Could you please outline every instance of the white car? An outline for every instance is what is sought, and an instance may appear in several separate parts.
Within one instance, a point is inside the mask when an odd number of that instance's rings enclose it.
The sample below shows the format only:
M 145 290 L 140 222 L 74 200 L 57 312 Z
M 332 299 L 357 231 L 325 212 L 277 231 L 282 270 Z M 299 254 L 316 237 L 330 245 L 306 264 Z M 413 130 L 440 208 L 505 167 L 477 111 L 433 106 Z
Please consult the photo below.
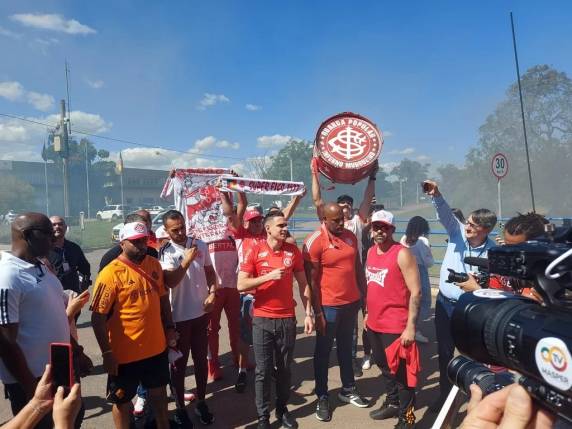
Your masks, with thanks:
M 150 213 L 151 216 L 154 216 L 166 210 L 162 207 L 157 205 L 155 206 L 153 206 L 146 210 Z
M 16 212 L 12 210 L 9 210 L 3 217 L 3 219 L 4 223 L 9 224 L 11 224 L 15 219 L 18 216 Z
M 129 213 L 129 207 L 122 205 L 108 205 L 101 210 L 97 212 L 96 217 L 99 220 L 109 220 L 114 221 L 118 219 L 122 219 L 125 215 Z

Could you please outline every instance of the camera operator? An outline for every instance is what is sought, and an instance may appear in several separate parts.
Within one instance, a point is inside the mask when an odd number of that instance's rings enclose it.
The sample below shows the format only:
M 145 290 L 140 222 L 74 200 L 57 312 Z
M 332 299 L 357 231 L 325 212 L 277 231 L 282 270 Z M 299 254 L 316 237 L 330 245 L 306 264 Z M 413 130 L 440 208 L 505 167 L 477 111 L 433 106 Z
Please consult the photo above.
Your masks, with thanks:
M 495 242 L 489 238 L 488 234 L 492 231 L 497 221 L 496 215 L 488 209 L 479 209 L 470 213 L 465 224 L 458 221 L 440 192 L 436 182 L 428 180 L 423 183 L 423 191 L 431 197 L 441 223 L 446 230 L 449 238 L 447 248 L 440 271 L 439 292 L 437 296 L 435 312 L 435 323 L 438 346 L 440 379 L 440 395 L 436 402 L 430 406 L 430 411 L 438 411 L 443 404 L 452 385 L 447 376 L 447 365 L 453 357 L 455 347 L 451 333 L 451 316 L 456 302 L 463 293 L 481 289 L 475 278 L 470 273 L 476 268 L 463 263 L 465 256 L 486 258 L 488 249 L 495 246 Z M 449 273 L 448 269 L 469 274 L 467 281 L 453 284 L 447 283 Z

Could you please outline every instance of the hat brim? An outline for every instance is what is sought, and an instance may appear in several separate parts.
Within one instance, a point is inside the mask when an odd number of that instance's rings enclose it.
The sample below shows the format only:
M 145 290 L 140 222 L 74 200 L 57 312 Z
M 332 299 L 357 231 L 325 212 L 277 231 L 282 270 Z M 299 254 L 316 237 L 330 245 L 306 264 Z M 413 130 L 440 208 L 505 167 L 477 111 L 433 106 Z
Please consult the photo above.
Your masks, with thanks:
M 136 240 L 144 237 L 148 237 L 148 234 L 144 233 L 140 233 L 129 237 L 125 237 L 120 241 L 129 240 Z
M 246 221 L 250 221 L 254 219 L 262 218 L 264 217 L 260 214 L 255 214 L 257 215 L 245 216 L 244 219 Z
M 371 221 L 372 225 L 375 224 L 381 224 L 395 228 L 395 225 L 386 221 L 381 220 L 377 220 L 375 221 Z

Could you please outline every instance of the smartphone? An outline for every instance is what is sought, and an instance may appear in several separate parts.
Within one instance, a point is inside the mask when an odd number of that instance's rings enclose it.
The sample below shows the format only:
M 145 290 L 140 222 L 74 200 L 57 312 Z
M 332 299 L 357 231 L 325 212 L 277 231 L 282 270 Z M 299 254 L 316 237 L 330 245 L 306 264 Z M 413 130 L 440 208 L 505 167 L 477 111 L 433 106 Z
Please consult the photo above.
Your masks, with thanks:
M 431 184 L 427 182 L 421 182 L 421 184 L 420 184 L 423 191 L 424 192 L 430 192 L 431 188 Z
M 63 386 L 66 393 L 69 392 L 74 382 L 73 372 L 72 347 L 70 343 L 50 343 L 50 362 L 52 370 L 52 385 L 54 394 L 59 386 Z

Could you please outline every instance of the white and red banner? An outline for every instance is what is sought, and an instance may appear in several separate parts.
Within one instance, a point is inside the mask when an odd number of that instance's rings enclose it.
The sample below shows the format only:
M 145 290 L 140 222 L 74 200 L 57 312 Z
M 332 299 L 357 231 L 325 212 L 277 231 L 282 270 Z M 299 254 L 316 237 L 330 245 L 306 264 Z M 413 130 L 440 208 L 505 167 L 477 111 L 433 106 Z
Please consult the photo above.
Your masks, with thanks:
M 240 192 L 271 195 L 299 195 L 303 194 L 305 190 L 305 186 L 303 182 L 280 181 L 274 180 L 255 179 L 238 177 L 221 177 L 219 190 L 227 192 Z
M 231 173 L 230 169 L 212 168 L 196 168 L 194 169 L 177 169 L 172 177 L 168 178 L 161 193 L 161 199 L 173 195 L 174 199 L 174 204 L 179 211 L 184 214 L 187 228 L 187 233 L 208 243 L 226 238 L 228 234 L 227 218 L 223 214 L 219 192 L 215 185 L 220 177 Z

